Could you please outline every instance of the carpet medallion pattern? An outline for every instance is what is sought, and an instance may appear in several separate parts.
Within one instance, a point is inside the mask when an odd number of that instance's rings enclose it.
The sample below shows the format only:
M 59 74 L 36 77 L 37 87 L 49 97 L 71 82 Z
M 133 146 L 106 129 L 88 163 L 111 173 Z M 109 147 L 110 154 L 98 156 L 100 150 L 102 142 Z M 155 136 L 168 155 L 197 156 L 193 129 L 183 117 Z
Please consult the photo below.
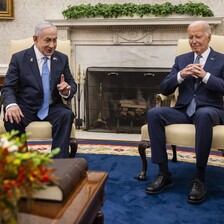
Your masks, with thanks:
M 78 153 L 87 154 L 109 154 L 113 155 L 134 156 L 139 156 L 138 149 L 138 145 L 137 143 L 115 142 L 107 142 L 99 143 L 99 141 L 95 141 L 87 140 L 83 141 L 81 140 L 78 144 Z M 181 148 L 177 150 L 177 157 L 178 161 L 186 162 L 195 163 L 195 153 L 193 149 L 191 149 Z M 223 157 L 221 152 L 215 151 L 211 151 L 208 162 L 209 165 L 215 166 L 224 167 L 224 157 Z M 34 143 L 30 143 L 29 145 L 29 149 L 32 150 L 37 150 L 41 152 L 49 152 L 50 148 L 50 144 L 48 143 L 40 144 Z M 172 152 L 171 148 L 167 147 L 168 158 L 171 159 L 172 157 Z M 149 159 L 151 156 L 151 152 L 150 148 L 146 150 L 146 154 Z

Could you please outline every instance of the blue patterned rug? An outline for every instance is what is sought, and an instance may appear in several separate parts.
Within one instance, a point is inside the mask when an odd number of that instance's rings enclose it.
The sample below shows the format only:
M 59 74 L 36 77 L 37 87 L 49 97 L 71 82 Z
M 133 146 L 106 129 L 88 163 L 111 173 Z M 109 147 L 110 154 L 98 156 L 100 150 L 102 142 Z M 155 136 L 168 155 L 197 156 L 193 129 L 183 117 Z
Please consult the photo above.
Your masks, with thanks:
M 109 154 L 113 155 L 132 156 L 139 156 L 138 149 L 138 143 L 134 142 L 116 141 L 89 140 L 78 140 L 78 153 L 87 154 Z M 179 147 L 178 149 L 177 147 L 177 157 L 178 161 L 186 162 L 195 163 L 195 154 L 194 149 L 188 148 Z M 217 166 L 224 167 L 224 157 L 223 157 L 221 152 L 212 150 L 209 157 L 208 164 L 213 166 Z M 41 152 L 49 152 L 51 145 L 51 141 L 40 142 L 36 141 L 36 142 L 32 141 L 34 142 L 29 142 L 29 149 L 33 150 L 37 150 Z M 172 151 L 170 147 L 167 147 L 167 151 L 169 159 L 173 158 L 172 157 Z M 150 148 L 146 150 L 147 156 L 149 159 L 151 156 L 151 152 Z
M 206 200 L 203 204 L 195 205 L 189 204 L 186 199 L 189 192 L 190 186 L 195 170 L 195 154 L 193 149 L 183 148 L 178 148 L 178 163 L 169 162 L 169 166 L 172 173 L 174 183 L 174 187 L 158 195 L 149 195 L 145 193 L 145 189 L 152 180 L 158 171 L 158 166 L 148 163 L 148 181 L 137 181 L 135 178 L 142 166 L 137 147 L 138 143 L 126 142 L 104 141 L 82 140 L 78 140 L 79 146 L 78 151 L 76 156 L 84 158 L 88 161 L 89 170 L 104 171 L 108 172 L 109 176 L 105 188 L 105 192 L 106 198 L 102 210 L 104 213 L 104 224 L 144 224 L 148 223 L 165 224 L 209 224 L 213 223 L 218 224 L 224 224 L 224 217 L 223 213 L 224 203 L 224 179 L 222 178 L 224 175 L 224 157 L 222 157 L 221 152 L 212 151 L 209 160 L 209 164 L 206 170 L 206 185 L 207 191 Z M 29 142 L 29 148 L 35 148 L 42 152 L 49 150 L 51 142 Z M 169 156 L 173 155 L 170 148 L 167 149 Z M 147 149 L 147 155 L 150 161 L 150 149 Z
M 108 172 L 109 176 L 105 188 L 105 193 L 106 197 L 102 209 L 104 213 L 104 223 L 107 224 L 188 224 L 224 224 L 224 216 L 223 212 L 224 204 L 224 169 L 216 166 L 207 166 L 206 173 L 206 183 L 207 193 L 205 202 L 198 205 L 194 205 L 187 202 L 187 196 L 189 193 L 191 184 L 195 171 L 195 163 L 180 162 L 174 163 L 169 160 L 169 167 L 173 178 L 174 186 L 158 195 L 149 195 L 145 193 L 145 189 L 154 178 L 158 171 L 158 166 L 154 165 L 149 162 L 147 175 L 148 177 L 147 181 L 139 181 L 135 179 L 136 173 L 137 175 L 141 168 L 140 158 L 135 156 L 129 156 L 106 154 L 86 154 L 78 153 L 76 157 L 84 157 L 88 162 L 89 170 L 104 171 Z

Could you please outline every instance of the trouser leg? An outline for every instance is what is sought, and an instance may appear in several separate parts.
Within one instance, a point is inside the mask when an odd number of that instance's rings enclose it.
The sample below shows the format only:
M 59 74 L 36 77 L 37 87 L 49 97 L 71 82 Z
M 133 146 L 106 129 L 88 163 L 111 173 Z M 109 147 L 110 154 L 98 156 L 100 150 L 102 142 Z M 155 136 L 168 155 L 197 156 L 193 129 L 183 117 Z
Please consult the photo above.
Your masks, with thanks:
M 210 152 L 212 142 L 213 132 L 213 126 L 218 125 L 219 125 L 221 121 L 218 112 L 212 108 L 206 107 L 204 108 L 199 108 L 196 112 L 194 116 L 193 122 L 194 122 L 196 130 L 196 135 L 195 137 L 196 141 L 195 145 L 196 159 L 196 163 L 198 167 L 205 168 L 207 164 L 208 159 Z
M 147 114 L 148 128 L 151 144 L 152 162 L 157 164 L 166 163 L 168 159 L 167 157 L 166 146 L 165 126 L 168 125 L 176 123 L 190 123 L 190 119 L 189 118 L 186 114 L 181 111 L 168 107 L 157 107 L 150 109 Z
M 74 114 L 70 109 L 62 107 L 55 106 L 51 106 L 49 112 L 49 114 L 47 118 L 52 125 L 52 140 L 53 138 L 52 145 L 52 149 L 59 147 L 60 149 L 60 153 L 55 156 L 55 158 L 68 158 L 69 156 L 69 143 L 72 126 L 74 118 Z

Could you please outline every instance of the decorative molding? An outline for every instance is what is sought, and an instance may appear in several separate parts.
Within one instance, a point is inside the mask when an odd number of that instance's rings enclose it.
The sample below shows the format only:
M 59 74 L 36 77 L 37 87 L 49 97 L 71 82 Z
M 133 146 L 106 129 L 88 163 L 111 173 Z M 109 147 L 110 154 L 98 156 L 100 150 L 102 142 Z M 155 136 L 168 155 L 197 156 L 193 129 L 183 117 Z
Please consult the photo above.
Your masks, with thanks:
M 183 16 L 171 17 L 157 17 L 129 18 L 131 17 L 124 18 L 110 19 L 100 18 L 76 19 L 72 20 L 58 19 L 48 20 L 57 26 L 59 31 L 59 38 L 64 39 L 66 38 L 71 40 L 73 46 L 78 45 L 102 45 L 106 44 L 113 45 L 175 45 L 179 38 L 186 38 L 186 29 L 188 25 L 198 17 Z M 222 23 L 223 17 L 200 17 L 200 19 L 207 21 L 213 28 L 217 26 Z M 135 33 L 136 37 L 132 37 Z
M 119 18 L 115 19 L 93 18 L 84 19 L 68 20 L 47 20 L 53 23 L 60 29 L 61 27 L 65 27 L 65 26 L 74 28 L 83 27 L 98 27 L 107 26 L 111 27 L 124 26 L 174 26 L 179 25 L 186 26 L 190 24 L 192 22 L 199 18 L 204 21 L 208 22 L 211 26 L 215 26 L 221 24 L 222 22 L 223 17 L 189 17 L 184 16 L 182 17 L 171 17 L 167 16 L 169 17 L 154 17 L 132 18 L 128 17 L 124 19 Z
M 138 29 L 134 29 L 136 30 L 122 31 L 123 30 L 117 31 L 119 30 L 115 31 L 114 30 L 113 37 L 114 44 L 134 44 L 151 44 L 152 42 L 152 33 L 151 33 L 148 31 L 143 31 Z

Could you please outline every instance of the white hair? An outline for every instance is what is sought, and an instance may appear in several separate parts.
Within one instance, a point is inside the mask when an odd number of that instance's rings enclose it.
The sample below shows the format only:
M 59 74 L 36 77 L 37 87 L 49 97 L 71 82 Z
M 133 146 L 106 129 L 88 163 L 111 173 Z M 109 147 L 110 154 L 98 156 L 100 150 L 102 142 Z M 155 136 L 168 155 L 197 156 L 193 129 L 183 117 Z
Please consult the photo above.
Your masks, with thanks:
M 201 25 L 204 27 L 204 32 L 208 34 L 209 35 L 211 35 L 211 28 L 209 24 L 205 21 L 195 21 L 191 23 L 190 24 L 188 27 L 189 28 L 194 26 Z
M 39 23 L 35 26 L 35 31 L 34 36 L 38 36 L 37 37 L 41 34 L 42 30 L 46 28 L 51 27 L 55 28 L 56 31 L 57 29 L 57 27 L 53 24 L 47 21 L 43 21 Z

